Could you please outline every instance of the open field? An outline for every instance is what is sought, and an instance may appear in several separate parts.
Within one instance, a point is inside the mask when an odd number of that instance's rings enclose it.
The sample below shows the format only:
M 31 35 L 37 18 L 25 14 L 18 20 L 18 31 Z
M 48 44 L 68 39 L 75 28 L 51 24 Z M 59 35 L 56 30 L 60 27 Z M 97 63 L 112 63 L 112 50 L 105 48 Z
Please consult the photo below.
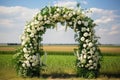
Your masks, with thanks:
M 77 48 L 77 46 L 71 45 L 46 45 L 42 47 L 44 48 L 43 49 L 46 51 L 56 51 L 63 52 L 64 51 L 69 52 L 74 51 L 75 48 Z M 100 49 L 102 53 L 120 53 L 120 47 L 118 46 L 119 47 L 113 46 L 100 46 Z M 20 47 L 21 46 L 0 46 L 0 51 L 14 51 Z
M 42 58 L 42 60 L 46 65 L 46 66 L 42 72 L 42 76 L 39 78 L 24 78 L 24 79 L 16 75 L 15 69 L 13 65 L 12 60 L 13 54 L 14 54 L 16 49 L 20 47 L 18 46 L 0 46 L 0 80 L 85 80 L 82 78 L 76 77 L 76 69 L 75 64 L 76 58 L 73 54 L 73 49 L 78 47 L 76 46 L 71 46 L 67 45 L 63 46 L 58 46 L 53 45 L 55 46 L 44 46 L 44 49 L 47 53 L 47 57 L 46 59 L 44 55 Z M 120 47 L 108 46 L 102 46 L 100 48 L 103 54 L 107 54 L 108 55 L 103 55 L 103 58 L 101 62 L 102 65 L 100 71 L 100 76 L 96 79 L 93 80 L 120 80 Z

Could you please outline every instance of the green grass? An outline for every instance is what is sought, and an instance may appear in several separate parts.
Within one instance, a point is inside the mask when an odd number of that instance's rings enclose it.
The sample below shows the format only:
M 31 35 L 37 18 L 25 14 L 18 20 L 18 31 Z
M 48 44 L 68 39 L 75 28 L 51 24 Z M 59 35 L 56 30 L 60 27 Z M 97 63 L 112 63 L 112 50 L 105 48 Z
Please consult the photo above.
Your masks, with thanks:
M 74 53 L 65 52 L 64 51 L 61 55 L 60 52 L 47 52 L 48 54 L 46 60 L 45 59 L 43 55 L 42 59 L 43 61 L 46 65 L 46 67 L 44 67 L 44 71 L 43 69 L 42 74 L 47 75 L 53 76 L 57 76 L 59 77 L 61 76 L 76 75 L 76 70 L 75 63 L 76 57 L 72 54 Z M 112 55 L 111 56 L 107 55 L 108 56 L 103 56 L 103 60 L 101 62 L 102 65 L 100 71 L 101 75 L 106 75 L 111 74 L 111 76 L 118 75 L 120 74 L 120 56 Z M 10 78 L 13 79 L 13 78 L 17 78 L 17 76 L 15 70 L 13 66 L 12 59 L 13 54 L 6 54 L 8 53 L 1 54 L 0 52 L 0 80 L 2 79 L 2 80 Z

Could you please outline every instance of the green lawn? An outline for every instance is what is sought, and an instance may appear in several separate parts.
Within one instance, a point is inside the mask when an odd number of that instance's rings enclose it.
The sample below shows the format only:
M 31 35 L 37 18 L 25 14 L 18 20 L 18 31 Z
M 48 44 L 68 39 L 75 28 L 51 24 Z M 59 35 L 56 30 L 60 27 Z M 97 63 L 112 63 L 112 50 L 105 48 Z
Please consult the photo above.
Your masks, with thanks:
M 52 53 L 50 52 L 47 53 L 50 55 L 47 55 L 47 59 L 46 57 L 45 59 L 43 55 L 42 59 L 45 64 L 46 64 L 46 68 L 45 66 L 44 69 L 42 72 L 43 76 L 48 75 L 54 77 L 59 76 L 57 77 L 66 76 L 72 76 L 76 75 L 76 70 L 75 63 L 76 57 L 72 54 L 68 53 L 70 52 L 66 53 L 67 52 L 60 54 L 60 52 L 57 53 L 56 51 L 53 55 L 53 51 Z M 103 60 L 101 62 L 101 66 L 102 64 L 100 71 L 101 75 L 109 75 L 113 77 L 115 77 L 115 75 L 119 75 L 120 73 L 120 56 L 118 56 L 114 55 L 110 56 L 106 55 L 108 56 L 103 56 Z M 2 79 L 3 80 L 11 78 L 11 79 L 19 77 L 16 74 L 15 70 L 12 63 L 12 58 L 13 54 L 0 54 L 0 80 Z M 66 55 L 67 54 L 69 55 Z

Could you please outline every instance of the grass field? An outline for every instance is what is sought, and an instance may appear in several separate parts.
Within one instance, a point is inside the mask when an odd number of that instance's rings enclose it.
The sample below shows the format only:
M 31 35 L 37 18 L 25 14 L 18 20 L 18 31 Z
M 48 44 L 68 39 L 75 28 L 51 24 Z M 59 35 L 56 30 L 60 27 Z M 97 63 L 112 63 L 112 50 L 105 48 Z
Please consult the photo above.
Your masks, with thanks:
M 30 79 L 29 78 L 23 79 L 21 77 L 17 76 L 14 68 L 12 62 L 12 56 L 13 56 L 12 52 L 15 53 L 14 50 L 20 46 L 14 47 L 16 46 L 2 46 L 4 47 L 0 47 L 0 80 L 51 80 L 53 79 L 58 80 L 60 79 L 65 80 L 63 79 L 72 80 L 83 80 L 85 79 L 76 77 L 76 71 L 75 62 L 76 58 L 73 54 L 72 49 L 76 47 L 77 46 L 44 46 L 44 49 L 47 53 L 48 54 L 46 59 L 44 58 L 45 56 L 42 57 L 43 62 L 47 65 L 46 66 L 42 72 L 42 77 L 38 78 L 34 78 Z M 102 65 L 100 71 L 100 76 L 96 79 L 94 80 L 115 80 L 113 79 L 118 80 L 120 79 L 120 47 L 100 47 L 100 50 L 101 48 L 103 54 L 107 53 L 106 54 L 108 55 L 103 55 L 103 60 L 101 62 Z

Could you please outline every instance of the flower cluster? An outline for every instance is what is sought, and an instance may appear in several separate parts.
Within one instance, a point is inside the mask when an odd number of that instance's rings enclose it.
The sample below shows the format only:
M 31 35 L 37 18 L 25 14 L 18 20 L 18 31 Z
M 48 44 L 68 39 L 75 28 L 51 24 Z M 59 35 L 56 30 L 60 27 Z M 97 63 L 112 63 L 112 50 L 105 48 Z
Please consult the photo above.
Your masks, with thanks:
M 78 61 L 77 66 L 79 66 L 81 68 L 85 67 L 86 68 L 91 70 L 92 69 L 97 69 L 97 65 L 99 60 L 98 54 L 95 42 L 93 38 L 93 31 L 92 29 L 95 25 L 92 19 L 88 17 L 83 14 L 82 9 L 79 9 L 75 10 L 69 9 L 62 7 L 45 7 L 37 14 L 36 15 L 25 27 L 24 31 L 20 38 L 21 38 L 21 42 L 22 48 L 20 51 L 21 55 L 18 61 L 19 65 L 19 69 L 20 73 L 24 76 L 30 76 L 27 74 L 32 73 L 31 70 L 35 70 L 39 73 L 38 66 L 40 66 L 40 55 L 38 55 L 42 53 L 38 53 L 39 51 L 39 45 L 42 40 L 42 35 L 45 33 L 46 29 L 51 28 L 55 28 L 58 22 L 61 22 L 61 24 L 66 24 L 66 30 L 68 26 L 73 29 L 76 33 L 80 33 L 79 34 L 78 42 L 80 43 L 80 51 L 77 51 L 77 57 Z M 40 47 L 42 47 L 41 45 Z

